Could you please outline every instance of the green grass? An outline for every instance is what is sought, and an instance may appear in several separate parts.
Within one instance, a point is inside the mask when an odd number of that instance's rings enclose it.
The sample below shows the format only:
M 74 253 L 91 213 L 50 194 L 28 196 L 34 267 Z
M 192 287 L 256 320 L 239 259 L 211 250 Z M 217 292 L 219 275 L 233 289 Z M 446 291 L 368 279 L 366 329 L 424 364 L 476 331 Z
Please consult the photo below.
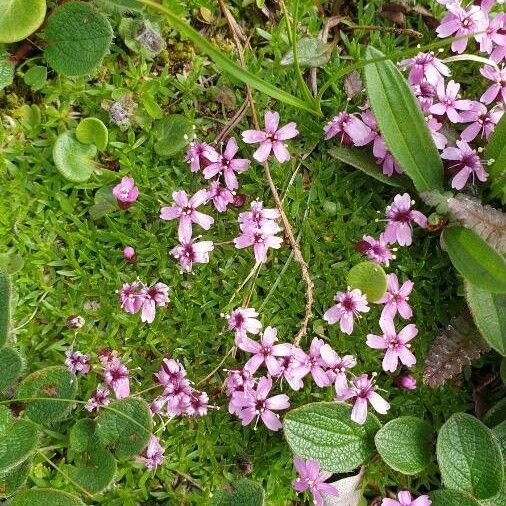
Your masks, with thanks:
M 278 327 L 281 340 L 293 340 L 304 310 L 304 284 L 287 245 L 271 255 L 269 263 L 261 269 L 253 287 L 249 283 L 229 306 L 228 302 L 253 265 L 251 251 L 236 251 L 231 244 L 214 248 L 209 265 L 196 265 L 192 275 L 182 274 L 167 251 L 176 243 L 176 224 L 158 219 L 160 206 L 170 202 L 174 189 L 197 190 L 204 184 L 200 176 L 191 174 L 181 156 L 163 160 L 153 153 L 152 121 L 139 104 L 137 123 L 124 132 L 110 123 L 102 104 L 129 91 L 136 101 L 148 85 L 165 112 L 183 114 L 194 121 L 199 138 L 211 141 L 244 100 L 244 86 L 225 75 L 166 28 L 170 50 L 153 62 L 147 62 L 127 52 L 119 39 L 93 81 L 54 76 L 38 94 L 30 91 L 18 76 L 16 88 L 1 92 L 0 171 L 3 182 L 0 209 L 0 234 L 2 247 L 23 257 L 25 266 L 14 276 L 16 339 L 26 355 L 28 371 L 63 363 L 65 350 L 75 341 L 76 349 L 93 354 L 102 347 L 117 349 L 132 371 L 133 391 L 148 388 L 164 354 L 169 353 L 184 363 L 190 378 L 196 382 L 213 370 L 234 342 L 232 334 L 222 332 L 225 321 L 219 315 L 237 305 L 251 292 L 251 306 L 262 309 L 262 323 Z M 339 352 L 358 355 L 357 373 L 380 370 L 380 354 L 365 347 L 365 334 L 378 331 L 379 306 L 359 321 L 352 336 L 344 336 L 336 326 L 328 327 L 321 317 L 337 291 L 344 287 L 347 271 L 362 259 L 352 244 L 365 234 L 378 235 L 383 225 L 374 221 L 396 192 L 330 158 L 322 138 L 322 123 L 304 113 L 255 94 L 259 112 L 270 106 L 279 111 L 283 122 L 296 120 L 302 133 L 290 146 L 295 160 L 283 166 L 273 164 L 273 176 L 278 188 L 285 192 L 286 211 L 297 233 L 315 285 L 315 313 L 305 345 L 316 335 L 324 338 Z M 96 498 L 96 504 L 118 505 L 151 504 L 204 504 L 212 491 L 241 475 L 244 462 L 252 464 L 252 478 L 263 482 L 270 505 L 286 505 L 297 499 L 289 484 L 294 476 L 289 449 L 281 434 L 244 427 L 227 413 L 226 400 L 220 390 L 225 373 L 220 370 L 202 388 L 209 392 L 212 404 L 221 407 L 202 419 L 172 420 L 162 437 L 166 447 L 166 462 L 155 475 L 138 464 L 120 464 L 116 485 Z M 416 282 L 411 301 L 419 334 L 412 345 L 419 361 L 414 370 L 420 388 L 408 393 L 396 389 L 388 375 L 379 375 L 379 385 L 386 390 L 393 409 L 384 420 L 403 414 L 423 416 L 438 426 L 452 413 L 470 408 L 470 392 L 456 383 L 434 391 L 421 385 L 421 365 L 431 341 L 463 304 L 447 255 L 438 247 L 439 235 L 416 230 L 413 247 L 400 249 L 390 271 Z M 74 113 L 101 118 L 109 127 L 110 143 L 101 163 L 119 165 L 118 173 L 106 170 L 83 185 L 68 184 L 52 164 L 51 149 L 57 134 L 77 125 Z M 280 58 L 288 48 L 284 24 L 267 25 L 258 10 L 252 5 L 233 10 L 252 38 L 254 52 L 246 54 L 249 68 L 272 83 L 297 94 L 298 88 L 293 70 L 279 65 Z M 120 308 L 115 290 L 138 276 L 146 282 L 165 281 L 171 288 L 171 303 L 159 310 L 153 325 L 142 324 L 138 316 L 124 313 Z M 117 211 L 96 222 L 88 215 L 97 189 L 115 184 L 123 174 L 133 176 L 140 190 L 140 200 L 128 211 Z M 376 461 L 367 468 L 371 495 L 382 492 L 385 486 L 422 487 L 438 483 L 435 467 L 411 481 Z M 415 44 L 400 36 L 358 33 L 347 41 L 350 54 L 357 56 L 358 44 L 368 42 L 386 53 Z M 254 163 L 248 173 L 240 177 L 241 192 L 273 205 L 260 165 Z M 204 237 L 220 243 L 237 236 L 236 210 L 216 216 L 216 224 Z M 30 479 L 38 486 L 50 485 L 72 490 L 72 485 L 38 458 Z M 357 24 L 389 24 L 377 15 L 379 2 L 357 2 Z M 332 389 L 319 390 L 307 380 L 305 391 L 290 396 L 294 407 L 311 400 L 332 399 Z M 339 83 L 323 104 L 327 117 L 345 107 L 345 95 Z M 31 129 L 19 114 L 24 103 L 40 106 L 41 122 Z M 205 27 L 206 33 L 224 49 L 233 50 L 226 27 Z M 321 28 L 319 18 L 308 8 L 300 21 L 314 35 Z M 75 333 L 64 326 L 67 316 L 78 313 L 87 320 L 83 329 Z M 131 245 L 137 250 L 139 261 L 132 266 L 122 261 L 123 246 Z M 81 398 L 86 399 L 97 381 L 92 376 L 80 382 Z M 254 29 L 255 22 L 273 35 L 270 41 L 263 40 Z M 341 67 L 343 61 L 335 56 L 321 76 Z M 248 115 L 233 132 L 238 139 L 242 130 L 252 126 Z M 64 440 L 67 424 L 55 427 L 53 437 Z M 409 20 L 414 28 L 429 33 L 416 17 Z M 195 14 L 201 2 L 191 1 L 188 10 Z M 228 367 L 241 363 L 244 357 L 226 361 Z M 251 155 L 253 150 L 241 144 L 241 153 Z M 317 146 L 301 165 L 299 158 Z M 266 300 L 274 283 L 278 286 Z M 216 99 L 226 94 L 228 102 Z

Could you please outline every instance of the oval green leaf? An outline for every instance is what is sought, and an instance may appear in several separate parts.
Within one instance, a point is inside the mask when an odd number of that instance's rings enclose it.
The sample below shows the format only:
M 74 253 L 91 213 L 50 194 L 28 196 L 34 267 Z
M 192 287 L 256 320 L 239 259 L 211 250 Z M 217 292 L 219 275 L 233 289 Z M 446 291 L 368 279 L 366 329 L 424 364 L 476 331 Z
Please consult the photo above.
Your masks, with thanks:
M 480 506 L 480 503 L 475 499 L 469 495 L 455 490 L 438 490 L 429 492 L 429 496 L 432 501 L 432 506 Z
M 79 124 L 76 130 L 76 137 L 78 141 L 84 144 L 93 144 L 97 147 L 99 151 L 103 151 L 106 149 L 108 142 L 108 130 L 105 124 L 100 119 L 91 117 L 82 120 Z
M 0 11 L 0 43 L 11 43 L 21 41 L 37 30 L 43 22 L 46 14 L 46 0 L 7 0 L 1 2 Z
M 313 459 L 318 461 L 324 470 L 332 472 L 348 472 L 356 468 L 372 455 L 374 448 L 373 436 L 381 425 L 376 417 L 370 413 L 365 424 L 361 426 L 351 420 L 351 409 L 349 405 L 332 402 L 312 403 L 290 411 L 284 418 L 284 434 L 294 454 L 306 459 Z
M 181 115 L 170 115 L 157 123 L 154 129 L 154 137 L 156 141 L 154 148 L 156 153 L 161 156 L 172 157 L 184 149 L 191 140 L 193 133 L 193 126 L 190 120 Z
M 506 357 L 506 294 L 498 294 L 489 292 L 481 289 L 466 281 L 465 284 L 466 300 L 469 307 L 475 323 L 482 336 L 492 348 L 502 355 Z
M 260 483 L 247 479 L 241 479 L 228 485 L 225 489 L 221 490 L 214 494 L 210 502 L 210 506 L 263 506 L 265 493 Z
M 14 384 L 14 383 L 19 377 L 23 369 L 23 361 L 18 351 L 10 347 L 4 347 L 0 349 L 0 392 L 3 392 Z
M 9 502 L 9 506 L 85 506 L 85 503 L 81 501 L 81 499 L 71 494 L 56 489 L 46 488 L 32 488 L 21 492 L 14 497 Z
M 366 295 L 369 302 L 374 302 L 379 300 L 385 293 L 387 289 L 387 280 L 386 275 L 382 267 L 367 261 L 356 265 L 349 271 L 347 278 L 347 282 L 350 287 L 359 289 Z
M 85 182 L 90 178 L 94 168 L 93 158 L 97 152 L 95 145 L 86 145 L 81 143 L 74 138 L 71 133 L 65 132 L 58 137 L 53 148 L 53 158 L 56 167 L 63 177 L 73 182 Z
M 506 397 L 498 401 L 493 406 L 489 408 L 487 412 L 483 415 L 482 420 L 484 424 L 491 428 L 496 426 L 506 420 Z
M 45 84 L 47 80 L 47 67 L 43 66 L 35 65 L 28 70 L 23 76 L 24 82 L 34 90 L 36 91 L 42 88 Z
M 391 60 L 387 60 L 368 64 L 364 68 L 365 81 L 370 104 L 387 147 L 412 181 L 419 192 L 424 192 L 443 188 L 443 167 L 441 159 L 428 128 L 422 112 L 417 101 L 403 75 Z M 366 58 L 372 59 L 384 56 L 381 52 L 369 46 L 366 50 Z
M 62 5 L 55 10 L 48 19 L 45 30 L 45 34 L 48 44 L 45 50 L 45 56 L 48 63 L 53 69 L 62 74 L 70 76 L 77 76 L 89 74 L 95 70 L 109 50 L 112 41 L 113 33 L 111 26 L 107 18 L 91 5 L 83 2 L 71 2 Z
M 456 413 L 441 427 L 437 441 L 437 457 L 443 482 L 446 487 L 470 494 L 479 499 L 488 499 L 498 494 L 501 489 L 504 476 L 502 457 L 499 445 L 492 433 L 484 424 L 472 416 L 464 413 Z
M 396 471 L 409 475 L 416 474 L 424 470 L 430 463 L 432 452 L 432 445 L 431 443 L 432 431 L 430 424 L 419 418 L 406 416 L 397 418 L 389 422 L 378 431 L 375 436 L 375 441 L 376 447 L 380 455 L 387 464 Z
M 11 496 L 20 488 L 25 484 L 32 465 L 31 459 L 27 459 L 27 460 L 9 471 L 7 473 L 0 476 L 0 498 L 7 498 Z
M 24 420 L 13 422 L 9 420 L 0 430 L 0 474 L 8 472 L 21 464 L 35 451 L 38 443 L 38 437 L 36 427 L 33 423 Z
M 471 230 L 461 226 L 452 226 L 445 229 L 442 236 L 448 253 L 453 264 L 459 273 L 472 284 L 479 288 L 495 293 L 506 293 L 506 260 L 474 232 Z

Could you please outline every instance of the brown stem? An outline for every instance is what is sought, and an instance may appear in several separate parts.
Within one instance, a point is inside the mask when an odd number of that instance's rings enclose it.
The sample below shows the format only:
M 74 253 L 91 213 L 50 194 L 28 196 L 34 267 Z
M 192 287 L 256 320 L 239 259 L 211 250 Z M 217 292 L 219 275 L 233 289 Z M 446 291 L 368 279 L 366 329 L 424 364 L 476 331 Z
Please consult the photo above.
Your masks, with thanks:
M 18 65 L 20 63 L 30 55 L 36 48 L 35 44 L 33 44 L 30 40 L 26 39 L 16 50 L 15 53 L 10 56 L 9 59 L 14 65 Z
M 296 262 L 300 265 L 302 277 L 306 285 L 306 300 L 304 317 L 293 342 L 298 346 L 302 338 L 307 334 L 308 324 L 312 316 L 313 296 L 313 291 L 314 285 L 311 279 L 308 266 L 302 254 L 294 234 L 293 230 L 284 210 L 282 201 L 272 178 L 268 162 L 263 163 L 265 177 L 267 181 L 281 218 L 290 247 L 293 251 Z M 242 45 L 235 28 L 236 23 L 231 22 L 232 15 L 225 5 L 223 0 L 218 0 L 221 10 L 226 18 L 236 46 L 238 51 L 239 59 L 242 66 L 245 67 L 244 53 Z M 246 84 L 246 92 L 253 119 L 254 126 L 258 131 L 260 128 L 258 118 L 250 86 Z
M 248 102 L 246 100 L 237 111 L 231 119 L 224 127 L 216 138 L 215 143 L 218 146 L 229 134 L 241 120 L 244 116 L 247 110 L 248 106 Z
M 415 30 L 411 29 L 392 27 L 387 27 L 372 25 L 352 25 L 343 29 L 346 31 L 377 31 L 387 33 L 393 33 L 397 35 L 404 35 L 412 37 L 420 38 L 424 37 L 422 33 Z

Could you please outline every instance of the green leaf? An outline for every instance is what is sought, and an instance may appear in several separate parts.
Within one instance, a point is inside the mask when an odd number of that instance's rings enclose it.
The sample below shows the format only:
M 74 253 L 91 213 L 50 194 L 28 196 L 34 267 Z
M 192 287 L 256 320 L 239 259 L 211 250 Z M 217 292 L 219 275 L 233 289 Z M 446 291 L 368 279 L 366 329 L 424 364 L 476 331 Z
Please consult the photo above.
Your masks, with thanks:
M 334 44 L 325 43 L 318 38 L 304 37 L 297 41 L 297 52 L 298 62 L 301 67 L 322 67 L 329 61 L 334 47 Z M 294 64 L 294 53 L 292 48 L 281 58 L 280 65 L 286 66 Z
M 349 148 L 341 146 L 335 146 L 329 150 L 329 154 L 333 157 L 348 165 L 360 170 L 370 176 L 387 185 L 399 188 L 405 188 L 407 182 L 397 177 L 389 177 L 383 174 L 380 167 L 375 162 L 371 155 L 368 151 L 363 149 Z
M 480 504 L 477 500 L 467 494 L 460 492 L 456 490 L 437 490 L 435 491 L 429 492 L 429 496 L 432 501 L 432 506 L 479 506 Z
M 419 193 L 443 188 L 443 167 L 441 159 L 428 128 L 422 112 L 417 101 L 403 75 L 392 61 L 388 60 L 365 65 L 364 70 L 366 86 L 370 104 L 376 118 L 381 133 L 389 150 L 413 182 Z M 381 52 L 370 46 L 366 50 L 366 58 L 371 59 L 385 56 Z
M 506 466 L 506 419 L 499 424 L 492 428 L 492 431 L 500 447 L 503 458 L 503 462 Z
M 465 285 L 466 300 L 471 312 L 476 325 L 482 336 L 492 348 L 502 355 L 506 357 L 506 294 L 500 294 L 492 293 L 477 287 L 467 281 L 466 280 Z
M 443 482 L 446 487 L 471 494 L 478 499 L 488 499 L 499 493 L 504 476 L 504 471 L 501 453 L 498 443 L 490 430 L 481 422 L 472 416 L 464 413 L 456 413 L 441 427 L 437 441 L 437 457 Z
M 127 398 L 111 403 L 107 409 L 102 410 L 97 420 L 96 434 L 101 442 L 105 447 L 110 448 L 118 459 L 123 459 L 131 457 L 140 453 L 147 444 L 152 431 L 152 418 L 147 403 L 141 399 Z
M 389 422 L 378 431 L 375 436 L 375 441 L 376 447 L 380 455 L 387 464 L 393 469 L 404 474 L 410 475 L 419 473 L 427 467 L 430 463 L 432 452 L 432 445 L 431 443 L 432 431 L 431 425 L 419 418 L 408 416 L 397 418 Z
M 0 474 L 6 473 L 15 468 L 25 461 L 34 452 L 37 447 L 38 441 L 38 437 L 36 427 L 33 423 L 23 420 L 15 422 L 9 421 L 0 428 Z
M 210 502 L 210 506 L 261 506 L 264 504 L 265 494 L 261 484 L 248 479 L 240 479 L 214 494 Z
M 386 275 L 382 267 L 371 262 L 366 261 L 354 266 L 349 272 L 347 278 L 347 283 L 350 287 L 359 289 L 366 295 L 369 302 L 374 302 L 379 300 L 385 293 L 387 289 L 387 280 Z
M 0 271 L 0 347 L 3 347 L 7 341 L 10 333 L 11 321 L 11 288 L 10 277 L 5 273 Z
M 4 347 L 0 349 L 0 369 L 1 373 L 0 378 L 0 392 L 3 392 L 13 385 L 20 375 L 24 366 L 23 361 L 18 351 L 10 347 Z
M 293 452 L 302 458 L 318 460 L 324 470 L 332 472 L 348 472 L 355 469 L 371 456 L 374 449 L 373 436 L 381 425 L 375 416 L 370 413 L 365 424 L 361 426 L 351 420 L 351 409 L 349 405 L 332 402 L 320 402 L 308 404 L 290 411 L 284 418 L 284 430 L 285 436 Z
M 462 226 L 452 226 L 446 228 L 443 232 L 442 237 L 451 261 L 459 273 L 472 284 L 479 288 L 495 293 L 506 293 L 506 260 L 474 232 Z
M 43 66 L 35 65 L 28 70 L 23 76 L 24 82 L 34 90 L 36 91 L 41 89 L 46 83 L 47 79 L 47 67 Z
M 488 167 L 488 171 L 493 195 L 501 198 L 503 203 L 506 203 L 506 115 L 503 114 L 502 118 L 496 126 L 494 131 L 485 150 L 485 159 L 490 160 L 494 160 L 494 163 Z
M 144 108 L 148 115 L 154 119 L 161 119 L 163 116 L 163 110 L 155 99 L 150 93 L 149 91 L 146 91 L 141 94 L 141 101 Z
M 106 149 L 108 142 L 108 130 L 105 124 L 100 119 L 92 117 L 89 117 L 82 120 L 79 124 L 76 130 L 76 137 L 78 141 L 84 144 L 94 144 L 100 152 Z
M 287 104 L 312 113 L 321 116 L 321 114 L 316 106 L 316 102 L 309 104 L 297 97 L 259 78 L 257 74 L 243 68 L 234 62 L 207 39 L 197 31 L 167 8 L 149 0 L 139 0 L 139 3 L 146 5 L 155 10 L 165 15 L 169 23 L 184 37 L 189 40 L 212 59 L 218 68 L 227 73 L 238 80 L 248 84 L 253 88 L 277 100 L 279 100 Z
M 25 484 L 32 465 L 31 459 L 27 459 L 27 460 L 1 476 L 0 477 L 0 498 L 7 498 L 11 496 L 20 488 Z
M 13 81 L 14 77 L 14 73 L 15 67 L 13 63 L 8 59 L 7 53 L 0 53 L 0 91 L 6 87 L 11 85 Z
M 32 488 L 21 492 L 14 497 L 9 501 L 8 506 L 87 506 L 81 500 L 80 498 L 66 492 L 60 490 L 48 488 Z
M 156 141 L 154 148 L 155 152 L 160 156 L 171 157 L 175 155 L 184 149 L 192 139 L 193 131 L 193 126 L 190 120 L 181 115 L 171 115 L 164 118 L 156 124 L 153 134 Z
M 94 168 L 93 158 L 97 152 L 95 145 L 86 145 L 81 143 L 74 138 L 70 132 L 65 132 L 58 137 L 53 148 L 53 157 L 55 165 L 63 177 L 73 182 L 85 182 L 90 178 Z
M 46 14 L 46 0 L 8 0 L 2 2 L 0 13 L 0 43 L 11 43 L 21 41 L 37 30 L 43 22 Z
M 506 420 L 506 398 L 503 398 L 491 407 L 484 415 L 482 419 L 483 423 L 489 427 L 494 427 L 502 422 Z
M 500 370 L 500 374 L 503 385 L 506 385 L 506 358 L 503 358 L 501 362 Z
M 94 199 L 94 205 L 90 207 L 89 213 L 92 219 L 96 220 L 100 219 L 114 211 L 118 210 L 118 205 L 116 200 L 112 192 L 113 187 L 111 186 L 101 187 L 95 194 Z
M 497 495 L 490 499 L 480 501 L 480 505 L 483 506 L 503 506 L 506 502 L 506 483 L 503 483 L 502 489 L 501 490 L 498 495 Z
M 48 63 L 53 69 L 62 74 L 72 76 L 78 76 L 90 74 L 97 68 L 109 50 L 112 41 L 113 33 L 110 23 L 106 17 L 89 4 L 82 2 L 69 2 L 58 7 L 49 17 L 45 30 L 45 36 L 48 42 L 45 52 L 45 56 Z
M 22 256 L 18 254 L 14 253 L 0 253 L 0 271 L 10 275 L 14 274 L 22 269 L 24 265 L 24 261 Z
M 37 371 L 24 378 L 20 385 L 18 392 L 18 398 L 37 398 L 38 400 L 30 401 L 26 401 L 25 414 L 32 420 L 43 425 L 50 425 L 55 422 L 63 419 L 67 417 L 73 407 L 73 403 L 69 401 L 75 398 L 77 390 L 77 380 L 75 375 L 69 372 L 67 368 L 63 366 L 52 366 Z

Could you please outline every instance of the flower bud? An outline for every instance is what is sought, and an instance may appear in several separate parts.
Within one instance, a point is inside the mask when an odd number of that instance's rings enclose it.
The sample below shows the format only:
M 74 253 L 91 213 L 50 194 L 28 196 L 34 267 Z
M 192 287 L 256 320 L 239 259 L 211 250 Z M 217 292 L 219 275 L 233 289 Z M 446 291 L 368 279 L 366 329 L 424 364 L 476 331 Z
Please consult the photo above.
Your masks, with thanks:
M 72 315 L 67 318 L 66 322 L 66 326 L 70 329 L 74 329 L 75 330 L 82 328 L 84 326 L 85 322 L 84 318 L 78 315 Z
M 134 248 L 130 246 L 128 246 L 123 249 L 123 257 L 127 263 L 134 263 L 137 259 L 137 257 L 136 252 Z
M 404 376 L 400 376 L 396 378 L 395 378 L 394 382 L 397 386 L 406 390 L 412 390 L 416 389 L 416 379 L 411 375 L 406 375 Z

